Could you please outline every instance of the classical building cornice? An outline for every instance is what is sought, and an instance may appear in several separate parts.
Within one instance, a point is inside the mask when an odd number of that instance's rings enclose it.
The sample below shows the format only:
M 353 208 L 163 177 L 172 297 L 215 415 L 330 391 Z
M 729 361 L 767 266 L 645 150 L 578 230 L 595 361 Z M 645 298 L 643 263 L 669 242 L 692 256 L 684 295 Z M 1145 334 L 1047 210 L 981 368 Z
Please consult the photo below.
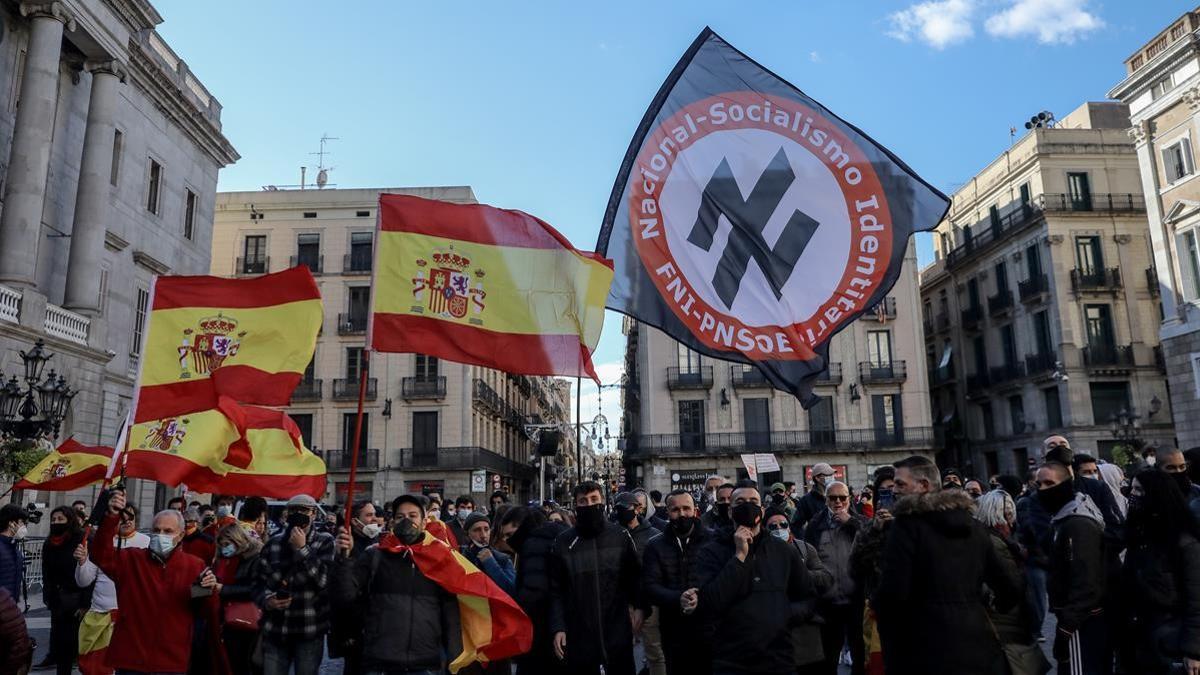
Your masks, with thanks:
M 147 0 L 105 0 L 105 3 L 132 33 L 136 33 L 144 29 L 153 28 L 163 22 L 163 18 Z
M 168 72 L 147 42 L 149 31 L 143 31 L 130 40 L 130 57 L 129 70 L 134 85 L 144 92 L 164 115 L 183 130 L 185 134 L 212 158 L 220 167 L 234 163 L 240 156 L 218 126 L 209 117 L 209 111 L 202 109 L 185 93 L 182 78 L 178 73 Z
M 106 230 L 105 237 L 105 246 L 115 252 L 119 252 L 128 247 L 129 242 L 117 234 L 110 230 Z
M 170 272 L 170 266 L 141 250 L 135 250 L 132 257 L 135 264 L 139 265 L 158 275 L 164 275 Z

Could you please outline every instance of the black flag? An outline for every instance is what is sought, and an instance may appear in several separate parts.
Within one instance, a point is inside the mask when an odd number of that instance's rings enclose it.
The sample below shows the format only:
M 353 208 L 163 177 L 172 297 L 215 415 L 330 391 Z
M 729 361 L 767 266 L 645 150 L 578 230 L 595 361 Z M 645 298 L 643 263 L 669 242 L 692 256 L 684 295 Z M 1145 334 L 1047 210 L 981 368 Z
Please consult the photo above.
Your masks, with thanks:
M 934 228 L 948 208 L 949 200 L 878 143 L 705 28 L 673 70 L 644 115 L 621 166 L 604 218 L 596 250 L 615 261 L 615 274 L 607 306 L 660 329 L 702 355 L 755 365 L 775 387 L 794 393 L 806 407 L 815 401 L 810 384 L 827 366 L 828 343 L 835 334 L 884 298 L 899 276 L 911 233 Z

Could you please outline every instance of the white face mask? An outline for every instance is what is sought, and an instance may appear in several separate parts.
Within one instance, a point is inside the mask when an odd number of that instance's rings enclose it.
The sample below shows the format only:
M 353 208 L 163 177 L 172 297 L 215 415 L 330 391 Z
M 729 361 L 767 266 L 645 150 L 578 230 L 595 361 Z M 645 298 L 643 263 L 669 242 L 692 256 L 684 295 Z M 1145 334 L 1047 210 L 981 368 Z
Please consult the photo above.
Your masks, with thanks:
M 218 518 L 224 518 L 230 516 L 232 511 L 232 506 L 222 504 L 217 507 L 216 512 Z
M 160 533 L 150 535 L 149 549 L 156 554 L 164 558 L 171 553 L 175 546 L 175 541 L 173 535 Z
M 378 537 L 382 530 L 382 526 L 377 523 L 371 523 L 363 526 L 362 531 L 365 536 L 371 539 Z
M 427 514 L 430 519 L 436 520 L 440 520 L 441 512 L 436 509 L 432 509 Z
M 27 538 L 28 532 L 26 525 L 20 525 L 17 529 L 13 537 L 14 539 L 19 540 L 23 540 Z
M 786 529 L 781 529 L 777 530 L 771 530 L 770 533 L 773 536 L 785 542 L 789 540 L 789 531 Z

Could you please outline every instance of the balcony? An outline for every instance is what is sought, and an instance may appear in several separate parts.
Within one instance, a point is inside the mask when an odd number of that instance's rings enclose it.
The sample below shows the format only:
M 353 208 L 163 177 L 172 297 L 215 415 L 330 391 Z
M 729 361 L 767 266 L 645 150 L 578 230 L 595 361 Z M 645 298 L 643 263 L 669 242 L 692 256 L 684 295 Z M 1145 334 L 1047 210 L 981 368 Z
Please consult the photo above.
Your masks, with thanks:
M 1007 213 L 994 220 L 990 218 L 968 226 L 972 234 L 965 236 L 965 241 L 947 254 L 946 259 L 947 270 L 951 270 L 969 260 L 990 250 L 995 243 L 1008 239 L 1012 235 L 1040 221 L 1043 216 L 1040 204 L 1013 202 L 1006 207 Z
M 238 276 L 242 276 L 264 274 L 269 270 L 270 264 L 270 260 L 269 256 L 263 257 L 238 257 L 236 261 L 235 274 Z
M 1159 297 L 1161 291 L 1157 271 L 1153 266 L 1145 270 L 1148 289 L 1151 297 Z
M 346 379 L 335 379 L 333 382 L 333 400 L 341 401 L 352 400 L 357 400 L 360 386 L 360 378 Z M 365 400 L 375 400 L 377 396 L 377 379 L 372 377 L 367 378 Z
M 473 401 L 475 406 L 493 417 L 511 426 L 522 428 L 525 423 L 525 416 L 515 408 L 482 379 L 475 379 L 473 393 Z
M 730 367 L 730 378 L 733 385 L 736 389 L 749 388 L 771 388 L 771 384 L 762 373 L 758 369 L 751 366 L 735 365 Z
M 989 315 L 993 316 L 1002 315 L 1011 311 L 1014 306 L 1014 299 L 1011 291 L 1006 290 L 988 297 L 987 303 L 988 307 Z
M 90 318 L 51 304 L 47 304 L 43 324 L 46 334 L 83 346 L 87 346 L 90 329 Z
M 1140 193 L 1136 194 L 1109 194 L 1101 193 L 1076 196 L 1060 193 L 1047 193 L 1040 196 L 1041 206 L 1042 211 L 1060 213 L 1066 212 L 1111 213 L 1144 213 L 1146 209 L 1144 195 Z
M 532 466 L 514 460 L 484 448 L 467 446 L 459 447 L 404 448 L 400 450 L 399 468 L 406 470 L 468 470 L 483 469 L 515 478 L 535 478 L 535 471 Z
M 735 456 L 743 453 L 762 451 L 780 453 L 840 452 L 882 447 L 928 449 L 933 447 L 933 429 L 929 427 L 902 429 L 815 429 L 800 431 L 692 433 L 634 435 L 626 440 L 626 458 L 708 456 L 718 455 Z
M 365 334 L 368 321 L 368 317 L 366 313 L 351 312 L 351 313 L 338 313 L 338 334 L 343 336 L 348 335 L 358 335 Z
M 713 366 L 700 366 L 685 370 L 675 367 L 668 367 L 667 372 L 667 385 L 669 389 L 676 390 L 703 389 L 710 389 L 713 384 Z
M 842 365 L 840 362 L 830 362 L 827 368 L 819 374 L 814 382 L 815 386 L 828 385 L 839 385 L 843 382 Z
M 1098 270 L 1084 270 L 1076 268 L 1071 270 L 1071 281 L 1073 291 L 1077 293 L 1090 292 L 1114 292 L 1123 287 L 1119 268 L 1110 268 Z
M 319 379 L 311 379 L 309 380 L 301 380 L 292 393 L 291 398 L 291 403 L 321 401 L 323 396 L 323 380 Z
M 897 316 L 896 299 L 892 296 L 886 296 L 885 298 L 867 310 L 861 315 L 860 319 L 864 321 L 875 321 L 882 322 L 890 320 L 895 320 Z
M 401 381 L 402 387 L 401 397 L 405 400 L 434 399 L 446 398 L 446 376 L 427 376 L 425 377 L 403 377 Z
M 1093 369 L 1125 369 L 1132 368 L 1135 364 L 1132 345 L 1102 345 L 1087 345 L 1082 349 L 1084 365 Z
M 363 253 L 355 253 L 345 254 L 343 258 L 343 274 L 348 275 L 367 275 L 371 273 L 373 261 L 370 250 Z
M 945 366 L 937 366 L 929 370 L 929 380 L 933 386 L 940 386 L 952 384 L 957 381 L 956 372 L 952 361 Z
M 19 323 L 21 303 L 23 296 L 22 292 L 0 284 L 0 321 L 4 321 L 12 323 Z
M 294 267 L 301 265 L 308 267 L 310 272 L 314 275 L 319 275 L 323 273 L 323 255 L 299 255 L 295 256 L 291 256 L 289 262 L 289 267 Z
M 325 450 L 320 453 L 328 471 L 349 471 L 353 458 L 351 449 L 335 449 L 333 450 Z M 358 470 L 378 470 L 380 466 L 380 453 L 378 449 L 369 449 L 363 448 L 359 451 Z
M 1025 357 L 1025 368 L 1028 375 L 1034 377 L 1044 374 L 1053 373 L 1056 369 L 1058 360 L 1057 355 L 1053 352 L 1045 352 L 1047 353 L 1027 354 Z
M 905 381 L 907 377 L 906 370 L 906 361 L 901 360 L 888 363 L 859 362 L 859 380 L 865 384 L 874 384 L 897 383 Z
M 1042 301 L 1047 295 L 1049 291 L 1048 280 L 1047 275 L 1043 274 L 1018 282 L 1018 293 L 1022 303 L 1034 303 Z
M 980 304 L 963 310 L 962 309 L 961 316 L 962 329 L 967 330 L 977 330 L 983 318 L 983 308 Z
M 989 381 L 991 386 L 996 387 L 1001 387 L 1016 382 L 1025 376 L 1025 365 L 1019 362 L 1015 362 L 989 369 Z

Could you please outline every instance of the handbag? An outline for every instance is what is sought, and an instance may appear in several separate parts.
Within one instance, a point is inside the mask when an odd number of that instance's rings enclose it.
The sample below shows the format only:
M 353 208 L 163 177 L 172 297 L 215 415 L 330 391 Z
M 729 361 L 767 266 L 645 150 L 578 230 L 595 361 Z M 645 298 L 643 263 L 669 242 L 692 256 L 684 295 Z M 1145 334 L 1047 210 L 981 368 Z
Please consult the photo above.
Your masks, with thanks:
M 224 615 L 224 623 L 227 627 L 238 630 L 255 631 L 259 630 L 262 614 L 262 610 L 254 603 L 250 601 L 232 601 L 225 606 Z

